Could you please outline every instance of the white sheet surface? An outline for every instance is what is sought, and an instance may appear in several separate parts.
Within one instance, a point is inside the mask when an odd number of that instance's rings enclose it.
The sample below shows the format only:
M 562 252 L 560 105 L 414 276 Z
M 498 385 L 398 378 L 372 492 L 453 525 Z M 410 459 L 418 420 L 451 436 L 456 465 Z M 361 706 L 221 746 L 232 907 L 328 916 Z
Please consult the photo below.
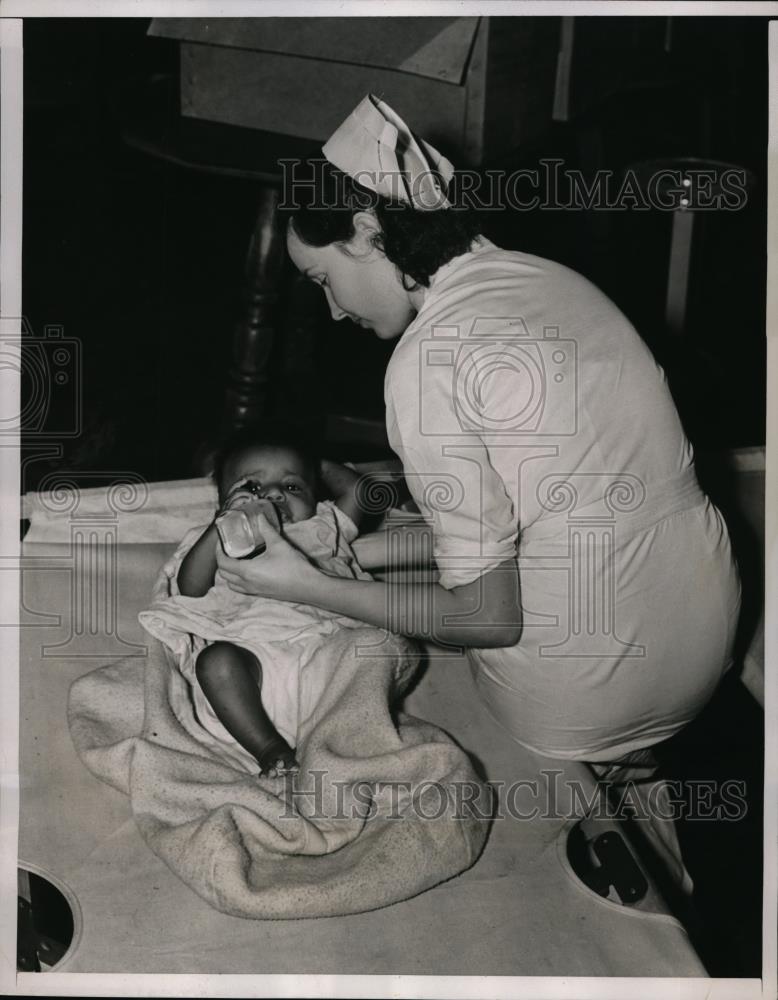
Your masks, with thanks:
M 35 524 L 24 550 L 21 688 L 21 783 L 20 858 L 53 872 L 73 890 L 83 912 L 83 932 L 61 972 L 407 973 L 480 975 L 699 976 L 705 973 L 681 926 L 670 916 L 631 910 L 598 897 L 578 882 L 565 862 L 564 842 L 571 820 L 562 801 L 551 818 L 497 818 L 483 856 L 470 871 L 414 899 L 369 914 L 307 921 L 249 921 L 222 915 L 200 900 L 150 852 L 135 828 L 126 798 L 90 775 L 80 763 L 70 742 L 65 715 L 67 690 L 73 679 L 114 657 L 145 654 L 144 637 L 135 616 L 146 603 L 155 574 L 173 546 L 123 540 L 138 537 L 148 528 L 129 525 L 114 549 L 96 540 L 80 547 L 72 517 L 52 531 L 59 543 L 42 542 L 47 533 Z M 478 758 L 490 780 L 538 782 L 538 796 L 528 784 L 516 800 L 526 813 L 544 801 L 542 767 L 564 772 L 548 779 L 562 789 L 570 778 L 591 789 L 591 779 L 584 767 L 539 761 L 501 732 L 478 702 L 464 657 L 432 657 L 425 676 L 406 701 L 406 709 L 443 727 Z

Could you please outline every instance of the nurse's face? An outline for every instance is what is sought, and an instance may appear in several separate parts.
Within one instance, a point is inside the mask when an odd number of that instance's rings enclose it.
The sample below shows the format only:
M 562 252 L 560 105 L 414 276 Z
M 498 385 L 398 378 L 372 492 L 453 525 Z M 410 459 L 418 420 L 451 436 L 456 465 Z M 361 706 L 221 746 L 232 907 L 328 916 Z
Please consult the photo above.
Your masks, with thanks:
M 287 235 L 287 248 L 292 261 L 299 270 L 322 287 L 334 320 L 348 318 L 362 327 L 373 330 L 380 339 L 391 339 L 401 334 L 409 324 L 415 313 L 414 295 L 403 287 L 399 271 L 373 243 L 372 238 L 380 229 L 371 213 L 361 212 L 354 215 L 355 234 L 347 244 L 332 244 L 322 247 L 312 247 L 301 241 L 290 224 Z

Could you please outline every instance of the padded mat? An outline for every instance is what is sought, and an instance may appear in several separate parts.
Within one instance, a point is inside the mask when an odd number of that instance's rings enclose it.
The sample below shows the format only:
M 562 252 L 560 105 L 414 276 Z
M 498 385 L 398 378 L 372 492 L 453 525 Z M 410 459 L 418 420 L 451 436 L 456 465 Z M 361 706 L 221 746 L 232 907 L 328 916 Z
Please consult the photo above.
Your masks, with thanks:
M 74 892 L 82 910 L 83 930 L 58 972 L 399 974 L 577 976 L 705 976 L 704 970 L 680 924 L 669 915 L 629 909 L 595 895 L 575 878 L 565 860 L 564 839 L 576 816 L 564 793 L 569 779 L 591 789 L 591 779 L 584 766 L 539 760 L 504 734 L 479 704 L 464 657 L 431 655 L 424 676 L 405 701 L 407 710 L 444 728 L 475 757 L 496 788 L 502 808 L 481 858 L 471 870 L 413 899 L 377 911 L 351 916 L 301 921 L 255 921 L 226 916 L 206 905 L 152 854 L 136 830 L 126 797 L 94 778 L 79 761 L 70 742 L 65 713 L 68 688 L 73 679 L 105 662 L 129 655 L 128 670 L 145 656 L 145 638 L 135 616 L 146 605 L 154 575 L 173 547 L 169 544 L 119 544 L 107 557 L 104 545 L 38 541 L 25 543 L 22 597 L 20 859 L 52 872 Z M 547 786 L 564 791 L 547 818 L 532 813 L 546 798 Z

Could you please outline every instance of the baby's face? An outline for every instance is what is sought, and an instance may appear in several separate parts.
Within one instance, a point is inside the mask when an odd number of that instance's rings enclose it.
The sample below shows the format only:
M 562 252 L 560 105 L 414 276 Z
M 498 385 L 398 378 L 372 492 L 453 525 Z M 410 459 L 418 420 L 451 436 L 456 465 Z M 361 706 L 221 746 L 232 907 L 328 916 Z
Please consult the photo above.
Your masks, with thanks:
M 273 503 L 283 523 L 295 523 L 312 517 L 316 509 L 316 497 L 310 469 L 304 458 L 291 449 L 278 446 L 261 446 L 246 449 L 230 457 L 224 467 L 222 481 L 222 495 L 225 501 L 244 484 L 250 481 L 259 487 L 257 495 Z

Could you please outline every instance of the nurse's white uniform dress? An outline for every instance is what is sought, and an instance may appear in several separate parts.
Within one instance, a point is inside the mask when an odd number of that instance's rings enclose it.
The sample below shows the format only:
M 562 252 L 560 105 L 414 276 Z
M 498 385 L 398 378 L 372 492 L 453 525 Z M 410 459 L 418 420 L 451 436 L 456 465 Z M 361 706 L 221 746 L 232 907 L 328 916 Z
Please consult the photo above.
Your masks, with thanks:
M 417 317 L 398 342 L 385 377 L 388 439 L 402 462 L 413 499 L 432 524 L 442 587 L 465 585 L 518 553 L 524 632 L 515 647 L 468 650 L 479 692 L 492 713 L 520 743 L 545 756 L 594 762 L 614 761 L 670 737 L 699 713 L 729 666 L 739 607 L 739 583 L 723 518 L 697 486 L 691 452 L 661 369 L 624 315 L 586 279 L 558 264 L 526 254 L 503 251 L 483 239 L 436 272 Z

